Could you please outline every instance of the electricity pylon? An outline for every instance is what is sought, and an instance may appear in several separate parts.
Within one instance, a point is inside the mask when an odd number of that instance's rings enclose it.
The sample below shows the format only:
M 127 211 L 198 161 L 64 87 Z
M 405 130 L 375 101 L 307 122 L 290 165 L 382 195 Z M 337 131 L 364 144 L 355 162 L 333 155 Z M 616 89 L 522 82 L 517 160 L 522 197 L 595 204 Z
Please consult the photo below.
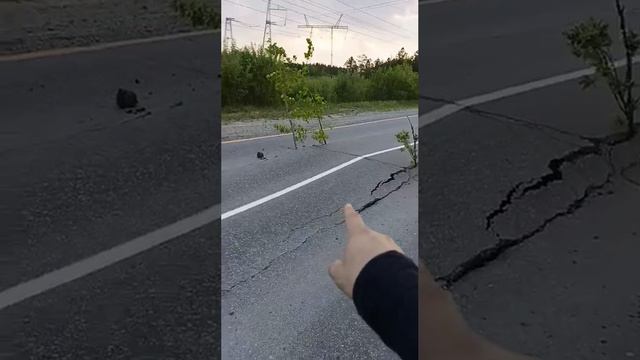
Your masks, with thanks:
M 227 17 L 225 20 L 225 29 L 223 45 L 225 50 L 229 49 L 229 46 L 233 47 L 234 45 L 233 30 L 232 25 L 235 20 L 236 22 L 235 18 Z
M 339 24 L 343 16 L 342 13 L 338 20 L 334 25 L 318 24 L 309 24 L 305 14 L 305 19 L 306 25 L 298 25 L 298 28 L 305 28 L 310 29 L 310 37 L 314 29 L 330 29 L 331 33 L 331 65 L 333 65 L 333 38 L 334 30 L 348 30 L 348 26 L 343 26 Z
M 271 20 L 271 11 L 286 11 L 286 8 L 280 6 L 276 6 L 272 7 L 272 3 L 271 0 L 267 0 L 267 5 L 265 25 L 263 36 L 262 46 L 264 49 L 265 43 L 271 43 L 272 35 L 271 26 L 279 24 Z M 286 14 L 285 17 L 285 21 L 284 26 L 286 26 Z

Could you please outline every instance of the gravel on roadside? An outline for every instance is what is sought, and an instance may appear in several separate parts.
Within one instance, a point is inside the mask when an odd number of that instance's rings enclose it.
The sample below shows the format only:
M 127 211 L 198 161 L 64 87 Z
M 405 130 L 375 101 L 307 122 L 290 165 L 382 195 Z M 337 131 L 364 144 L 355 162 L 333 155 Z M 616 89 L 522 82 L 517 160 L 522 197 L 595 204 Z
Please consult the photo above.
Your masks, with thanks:
M 228 141 L 254 137 L 266 136 L 280 134 L 273 125 L 278 124 L 288 125 L 288 120 L 275 120 L 266 119 L 260 120 L 236 122 L 222 125 L 222 141 Z M 374 121 L 385 121 L 391 119 L 402 121 L 407 121 L 405 117 L 409 116 L 413 124 L 417 127 L 417 109 L 402 110 L 382 112 L 364 112 L 356 115 L 342 116 L 331 116 L 323 120 L 323 126 L 330 127 L 342 126 Z M 317 128 L 317 121 L 311 121 L 307 128 Z
M 186 21 L 178 16 L 171 5 L 172 0 L 0 0 L 0 55 L 12 54 L 60 48 L 92 45 L 93 44 L 165 35 L 196 30 Z

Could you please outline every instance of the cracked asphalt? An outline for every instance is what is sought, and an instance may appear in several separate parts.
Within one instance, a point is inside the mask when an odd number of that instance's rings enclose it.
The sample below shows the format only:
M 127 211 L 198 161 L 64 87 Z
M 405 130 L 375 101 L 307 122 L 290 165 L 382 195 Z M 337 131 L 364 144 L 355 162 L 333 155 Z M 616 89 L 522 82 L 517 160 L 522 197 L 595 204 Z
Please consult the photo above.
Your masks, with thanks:
M 190 216 L 220 202 L 218 168 L 220 139 L 219 125 L 219 84 L 217 80 L 220 40 L 216 34 L 20 61 L 0 62 L 1 125 L 0 158 L 2 165 L 0 248 L 0 291 L 60 268 Z M 64 359 L 95 358 L 123 359 L 164 358 L 197 359 L 210 358 L 219 352 L 219 265 L 219 222 L 214 222 L 164 244 L 46 292 L 0 310 L 0 359 L 33 358 Z M 116 92 L 121 87 L 136 91 L 142 107 L 151 114 L 143 117 L 120 110 L 116 105 Z
M 405 169 L 410 163 L 409 155 L 399 151 L 393 151 L 360 161 L 308 185 L 254 208 L 224 220 L 222 224 L 222 358 L 237 359 L 267 358 L 280 359 L 298 358 L 349 359 L 396 358 L 358 316 L 353 303 L 341 294 L 328 275 L 328 265 L 341 254 L 344 244 L 341 207 L 350 201 L 371 227 L 394 237 L 410 256 L 417 260 L 418 169 Z M 332 130 L 327 146 L 310 145 L 292 151 L 289 136 L 226 144 L 222 145 L 222 213 L 273 193 L 361 155 L 398 146 L 394 134 L 410 125 L 403 119 Z M 259 160 L 255 154 L 262 151 L 269 160 Z M 416 113 L 407 112 L 416 125 Z
M 636 210 L 640 199 L 640 139 L 626 141 L 615 135 L 619 130 L 612 120 L 617 108 L 604 86 L 584 92 L 574 80 L 476 106 L 421 128 L 420 200 L 420 257 L 453 293 L 474 329 L 509 348 L 548 359 L 603 359 L 640 357 L 638 299 L 640 288 L 631 274 L 639 273 L 640 229 Z M 616 18 L 612 1 L 527 1 L 515 3 L 501 0 L 479 2 L 460 0 L 421 6 L 420 50 L 433 56 L 421 57 L 421 114 L 447 103 L 584 68 L 571 54 L 561 35 L 574 21 L 594 16 L 610 22 Z M 628 1 L 630 23 L 639 24 L 640 6 Z

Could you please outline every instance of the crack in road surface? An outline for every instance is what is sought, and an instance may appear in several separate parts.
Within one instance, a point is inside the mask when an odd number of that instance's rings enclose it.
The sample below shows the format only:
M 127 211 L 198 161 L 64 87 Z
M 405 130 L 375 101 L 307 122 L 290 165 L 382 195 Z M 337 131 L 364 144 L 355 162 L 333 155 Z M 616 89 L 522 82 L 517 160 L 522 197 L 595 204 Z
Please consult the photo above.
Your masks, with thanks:
M 266 271 L 278 260 L 283 257 L 295 251 L 307 243 L 309 239 L 310 239 L 320 233 L 321 231 L 333 228 L 335 224 L 328 226 L 320 227 L 316 229 L 309 235 L 305 237 L 302 241 L 292 248 L 285 251 L 268 261 L 268 263 L 258 270 L 249 276 L 245 278 L 238 281 L 227 288 L 222 290 L 222 292 L 230 292 L 237 287 L 246 283 L 252 280 Z
M 521 192 L 516 197 L 516 199 L 520 199 L 527 195 L 529 192 L 533 192 L 544 188 L 550 185 L 551 183 L 563 180 L 563 175 L 561 168 L 565 163 L 572 164 L 578 160 L 586 157 L 590 155 L 594 155 L 598 156 L 601 155 L 601 147 L 594 145 L 582 147 L 570 152 L 559 158 L 552 159 L 548 164 L 550 172 L 538 178 L 538 180 L 531 184 L 523 188 Z
M 602 156 L 604 148 L 608 148 L 608 154 L 615 147 L 633 139 L 626 133 L 615 133 L 601 138 L 587 138 L 591 145 L 582 146 L 559 157 L 550 160 L 547 165 L 549 171 L 543 175 L 516 184 L 508 191 L 505 197 L 500 203 L 498 207 L 490 212 L 485 219 L 485 230 L 489 230 L 493 225 L 495 218 L 507 211 L 509 206 L 513 204 L 514 200 L 518 200 L 523 198 L 531 192 L 537 191 L 546 188 L 552 183 L 562 181 L 563 177 L 562 167 L 566 164 L 573 164 L 582 159 L 592 155 L 597 156 Z M 609 165 L 613 167 L 613 163 L 609 159 Z
M 567 163 L 574 163 L 590 155 L 602 156 L 605 149 L 609 168 L 606 178 L 604 182 L 588 185 L 582 195 L 574 200 L 563 210 L 558 212 L 546 219 L 537 227 L 527 233 L 515 238 L 505 238 L 494 232 L 498 242 L 492 246 L 482 250 L 455 267 L 451 272 L 436 279 L 444 288 L 448 288 L 470 273 L 491 263 L 508 250 L 543 232 L 547 227 L 558 219 L 574 214 L 584 206 L 587 200 L 595 195 L 600 196 L 612 194 L 612 191 L 606 194 L 600 191 L 610 184 L 616 173 L 615 165 L 612 159 L 612 153 L 616 146 L 630 141 L 635 137 L 626 133 L 615 133 L 604 137 L 589 139 L 591 145 L 583 146 L 557 158 L 552 159 L 548 164 L 549 172 L 539 177 L 526 181 L 518 183 L 510 189 L 497 208 L 491 211 L 486 217 L 486 230 L 491 230 L 496 217 L 506 212 L 514 199 L 521 199 L 530 193 L 548 187 L 551 183 L 563 180 L 562 166 Z M 640 165 L 640 161 L 626 166 L 619 173 L 622 177 L 624 170 L 636 165 Z
M 293 247 L 284 251 L 270 260 L 262 268 L 245 278 L 237 281 L 227 288 L 222 289 L 222 292 L 230 292 L 237 287 L 248 282 L 266 271 L 281 258 L 296 251 L 307 243 L 312 238 L 323 231 L 331 229 L 344 223 L 344 219 L 336 223 L 330 225 L 318 227 L 303 239 L 303 240 Z M 356 209 L 360 214 L 399 190 L 411 182 L 411 176 L 407 176 L 407 178 L 394 188 L 388 192 L 381 196 L 373 199 Z M 328 214 L 321 215 L 302 225 L 290 229 L 287 240 L 297 231 L 305 228 L 315 221 L 332 216 L 339 212 L 343 208 L 341 207 Z M 390 176 L 395 176 L 393 172 Z
M 596 138 L 588 137 L 581 134 L 554 127 L 550 125 L 542 124 L 541 123 L 507 114 L 485 110 L 477 106 L 466 106 L 456 101 L 447 99 L 427 96 L 422 95 L 421 98 L 425 100 L 444 104 L 460 106 L 462 108 L 461 111 L 481 116 L 485 118 L 501 121 L 505 121 L 543 132 L 546 135 L 560 142 L 576 146 L 580 146 L 577 144 L 559 139 L 549 134 L 546 130 L 552 131 L 559 134 L 575 138 L 592 143 Z
M 370 192 L 371 197 L 374 193 L 376 191 L 383 185 L 395 180 L 396 175 L 407 172 L 409 168 L 403 168 L 399 170 L 390 174 L 389 178 L 385 180 L 378 182 L 374 188 L 370 191 Z
M 379 202 L 383 200 L 393 193 L 394 193 L 399 190 L 410 182 L 411 178 L 409 176 L 408 178 L 400 183 L 397 187 L 393 189 L 389 192 L 381 197 L 379 197 L 375 198 L 368 202 L 358 209 L 356 210 L 360 213 L 375 205 Z
M 576 199 L 565 209 L 544 220 L 543 223 L 531 231 L 525 234 L 515 238 L 502 238 L 497 236 L 498 242 L 494 245 L 481 251 L 457 266 L 449 273 L 436 279 L 444 288 L 449 288 L 454 284 L 473 271 L 488 265 L 509 249 L 520 244 L 545 230 L 553 222 L 560 218 L 568 216 L 574 213 L 583 207 L 587 200 L 595 194 L 599 196 L 604 195 L 598 191 L 601 190 L 611 183 L 613 173 L 609 172 L 604 182 L 597 184 L 592 184 L 588 186 L 580 197 Z
M 325 218 L 329 218 L 342 210 L 342 207 L 338 207 L 338 208 L 334 210 L 327 214 L 322 215 L 315 217 L 299 226 L 291 228 L 289 232 L 290 232 L 289 236 L 287 237 L 287 241 L 288 240 L 292 233 L 296 231 L 301 230 L 307 227 L 313 223 Z
M 563 180 L 563 174 L 561 170 L 563 165 L 575 163 L 578 160 L 591 155 L 601 155 L 601 146 L 590 145 L 579 148 L 559 157 L 553 159 L 549 161 L 547 166 L 550 171 L 542 176 L 518 183 L 508 191 L 504 199 L 500 202 L 499 206 L 488 214 L 485 219 L 485 230 L 489 230 L 493 225 L 495 218 L 507 211 L 509 206 L 514 202 L 512 201 L 521 199 L 530 192 L 536 191 L 547 187 L 552 183 Z

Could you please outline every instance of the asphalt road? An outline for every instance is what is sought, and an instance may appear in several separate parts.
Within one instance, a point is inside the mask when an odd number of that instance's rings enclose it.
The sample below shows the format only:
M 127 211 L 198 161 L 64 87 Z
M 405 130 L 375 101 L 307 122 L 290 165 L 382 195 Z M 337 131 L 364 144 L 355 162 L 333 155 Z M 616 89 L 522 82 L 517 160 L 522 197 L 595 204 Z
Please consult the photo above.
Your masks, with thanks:
M 607 21 L 615 28 L 616 15 L 613 1 L 581 0 L 555 1 L 551 0 L 514 2 L 494 0 L 481 2 L 473 0 L 450 0 L 420 6 L 420 22 L 421 48 L 426 55 L 421 60 L 420 75 L 423 92 L 446 99 L 455 100 L 570 71 L 584 68 L 584 64 L 571 54 L 562 35 L 570 26 L 591 16 Z M 628 0 L 631 23 L 640 16 L 638 5 Z M 420 108 L 425 110 L 440 105 L 422 102 Z
M 0 61 L 1 147 L 2 181 L 0 292 L 113 247 L 190 216 L 220 202 L 218 167 L 220 163 L 219 94 L 219 34 L 17 61 Z M 154 248 L 0 310 L 0 358 L 120 358 L 132 359 L 155 358 L 211 358 L 218 353 L 219 318 L 219 220 Z M 116 92 L 120 87 L 136 91 L 141 102 L 134 114 L 116 108 Z
M 222 358 L 235 359 L 264 358 L 282 359 L 297 358 L 341 359 L 396 358 L 358 316 L 351 301 L 341 294 L 327 274 L 328 265 L 339 256 L 344 244 L 341 207 L 350 201 L 361 213 L 370 226 L 395 238 L 408 254 L 417 260 L 417 169 L 401 171 L 411 163 L 408 154 L 396 150 L 362 160 L 298 189 L 256 207 L 222 220 Z M 289 136 L 226 144 L 222 145 L 222 213 L 227 213 L 238 207 L 274 193 L 362 155 L 398 146 L 393 134 L 409 127 L 405 119 L 331 130 L 329 144 L 321 146 L 308 145 L 293 151 Z M 398 171 L 396 177 L 372 192 L 376 185 Z M 255 154 L 262 151 L 268 160 L 259 160 Z
M 604 86 L 583 92 L 574 80 L 481 104 L 421 127 L 421 152 L 419 213 L 420 255 L 436 275 L 452 281 L 452 290 L 472 326 L 491 339 L 510 348 L 548 359 L 587 359 L 638 358 L 638 298 L 640 289 L 628 275 L 638 272 L 638 224 L 634 206 L 640 196 L 638 166 L 640 142 L 636 140 L 613 148 L 597 147 L 583 137 L 602 137 L 618 131 L 612 121 L 616 108 Z M 572 56 L 561 34 L 575 21 L 594 16 L 610 21 L 616 19 L 612 1 L 487 1 L 455 0 L 421 5 L 420 38 L 421 60 L 421 115 L 446 103 L 585 68 Z M 628 2 L 630 24 L 638 24 L 640 9 L 636 3 Z M 501 255 L 496 258 L 479 256 L 485 248 Z M 549 164 L 561 164 L 559 171 L 552 171 Z M 519 244 L 509 249 L 505 244 Z

